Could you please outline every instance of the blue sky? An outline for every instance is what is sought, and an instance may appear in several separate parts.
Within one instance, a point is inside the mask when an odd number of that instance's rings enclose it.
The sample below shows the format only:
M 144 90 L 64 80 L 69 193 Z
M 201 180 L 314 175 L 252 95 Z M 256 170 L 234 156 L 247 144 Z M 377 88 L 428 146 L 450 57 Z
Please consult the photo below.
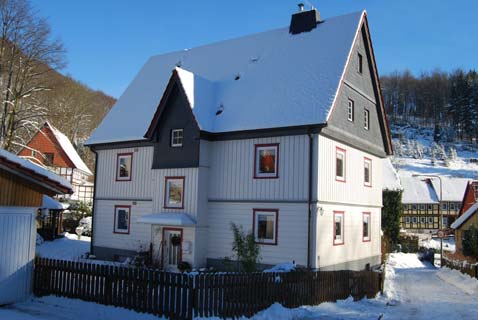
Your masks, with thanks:
M 144 63 L 150 56 L 286 26 L 290 23 L 290 15 L 296 11 L 298 0 L 280 0 L 242 1 L 182 0 L 176 1 L 154 0 L 31 0 L 32 5 L 40 15 L 47 18 L 51 24 L 54 36 L 62 40 L 67 50 L 67 66 L 62 72 L 70 75 L 94 89 L 101 90 L 115 97 L 119 97 Z M 478 18 L 478 0 L 396 0 L 311 0 L 324 18 L 366 9 L 368 12 L 373 44 L 380 74 L 386 74 L 398 70 L 409 69 L 416 74 L 437 68 L 447 71 L 460 67 L 467 69 L 478 69 Z

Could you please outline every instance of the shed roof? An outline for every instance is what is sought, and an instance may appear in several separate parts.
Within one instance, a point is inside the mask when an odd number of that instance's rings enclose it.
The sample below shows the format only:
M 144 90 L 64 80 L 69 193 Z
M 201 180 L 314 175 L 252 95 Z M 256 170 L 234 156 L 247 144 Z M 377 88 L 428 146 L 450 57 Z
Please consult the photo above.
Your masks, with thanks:
M 3 170 L 20 177 L 26 179 L 32 183 L 48 191 L 48 195 L 73 193 L 71 184 L 63 178 L 31 162 L 21 158 L 3 149 L 0 149 L 0 170 Z

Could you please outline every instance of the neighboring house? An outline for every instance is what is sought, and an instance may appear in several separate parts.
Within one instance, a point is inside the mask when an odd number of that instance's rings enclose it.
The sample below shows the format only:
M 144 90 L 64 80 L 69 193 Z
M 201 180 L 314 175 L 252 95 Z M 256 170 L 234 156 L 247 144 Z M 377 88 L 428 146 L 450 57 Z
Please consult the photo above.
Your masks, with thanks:
M 390 158 L 387 158 L 383 160 L 383 166 L 382 164 L 383 169 L 382 180 L 382 186 L 383 190 L 396 191 L 400 191 L 403 189 L 401 183 L 400 178 L 392 163 Z
M 469 181 L 466 187 L 460 210 L 458 215 L 461 216 L 465 212 L 478 201 L 478 181 Z
M 401 183 L 403 187 L 401 225 L 403 229 L 414 232 L 434 232 L 441 228 L 448 228 L 457 217 L 460 210 L 464 192 L 468 183 L 468 179 L 442 177 L 443 189 L 440 202 L 440 184 L 438 179 L 418 176 L 419 177 L 401 177 Z M 440 216 L 443 215 L 443 226 L 440 225 Z
M 478 206 L 478 202 L 476 202 L 471 206 L 458 218 L 456 220 L 451 226 L 455 231 L 456 252 L 463 253 L 463 245 L 462 241 L 464 236 L 464 232 L 472 226 L 478 229 L 478 217 L 477 212 Z
M 93 193 L 94 185 L 90 180 L 93 174 L 78 154 L 76 150 L 68 138 L 52 125 L 48 122 L 45 122 L 44 126 L 37 132 L 26 146 L 17 154 L 21 157 L 46 167 L 52 171 L 68 180 L 73 185 L 74 194 L 68 197 L 74 200 L 83 201 L 91 204 L 93 199 Z
M 366 13 L 362 12 L 322 20 L 315 9 L 294 14 L 289 27 L 150 58 L 87 142 L 96 153 L 97 167 L 93 222 L 92 252 L 100 259 L 121 259 L 151 248 L 154 261 L 166 269 L 176 267 L 179 261 L 189 262 L 193 267 L 213 266 L 220 267 L 225 256 L 231 256 L 233 236 L 230 225 L 234 223 L 253 233 L 261 249 L 261 263 L 265 266 L 290 261 L 316 269 L 361 269 L 381 262 L 382 159 L 393 153 L 369 31 Z
M 31 295 L 33 266 L 33 260 L 35 256 L 35 243 L 36 237 L 35 218 L 38 210 L 42 205 L 43 195 L 53 196 L 59 194 L 67 194 L 72 192 L 70 184 L 65 180 L 50 172 L 4 150 L 0 148 L 0 271 L 0 305 L 16 302 L 26 299 Z

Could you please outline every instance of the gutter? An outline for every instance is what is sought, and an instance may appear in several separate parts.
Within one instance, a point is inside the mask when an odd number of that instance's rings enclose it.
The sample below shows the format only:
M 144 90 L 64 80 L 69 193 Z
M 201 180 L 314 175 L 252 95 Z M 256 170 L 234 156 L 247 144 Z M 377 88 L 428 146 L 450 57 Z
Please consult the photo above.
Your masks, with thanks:
M 97 174 L 98 159 L 98 155 L 96 151 L 93 147 L 90 147 L 90 150 L 95 154 L 95 158 L 94 179 L 94 190 L 93 194 L 92 211 L 92 225 L 90 247 L 90 254 L 93 254 L 94 241 L 95 217 L 96 216 L 95 211 L 96 192 L 97 190 L 97 180 L 98 172 Z
M 309 174 L 308 181 L 308 227 L 307 258 L 307 266 L 310 270 L 311 266 L 311 231 L 312 209 L 312 189 L 313 177 L 312 173 L 313 163 L 313 152 L 312 154 L 313 146 L 313 135 L 309 131 L 308 135 L 309 139 L 309 161 L 308 176 Z

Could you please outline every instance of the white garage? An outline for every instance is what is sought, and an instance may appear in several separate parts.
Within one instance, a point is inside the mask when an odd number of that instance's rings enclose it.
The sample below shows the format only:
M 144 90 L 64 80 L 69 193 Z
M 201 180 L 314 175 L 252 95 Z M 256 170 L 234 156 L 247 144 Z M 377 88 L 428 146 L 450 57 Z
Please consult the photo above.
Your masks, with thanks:
M 0 150 L 0 305 L 8 304 L 24 300 L 30 296 L 32 291 L 33 263 L 35 255 L 36 227 L 36 210 L 41 206 L 44 194 L 51 196 L 58 194 L 72 193 L 71 185 L 65 180 L 46 170 L 1 149 Z

